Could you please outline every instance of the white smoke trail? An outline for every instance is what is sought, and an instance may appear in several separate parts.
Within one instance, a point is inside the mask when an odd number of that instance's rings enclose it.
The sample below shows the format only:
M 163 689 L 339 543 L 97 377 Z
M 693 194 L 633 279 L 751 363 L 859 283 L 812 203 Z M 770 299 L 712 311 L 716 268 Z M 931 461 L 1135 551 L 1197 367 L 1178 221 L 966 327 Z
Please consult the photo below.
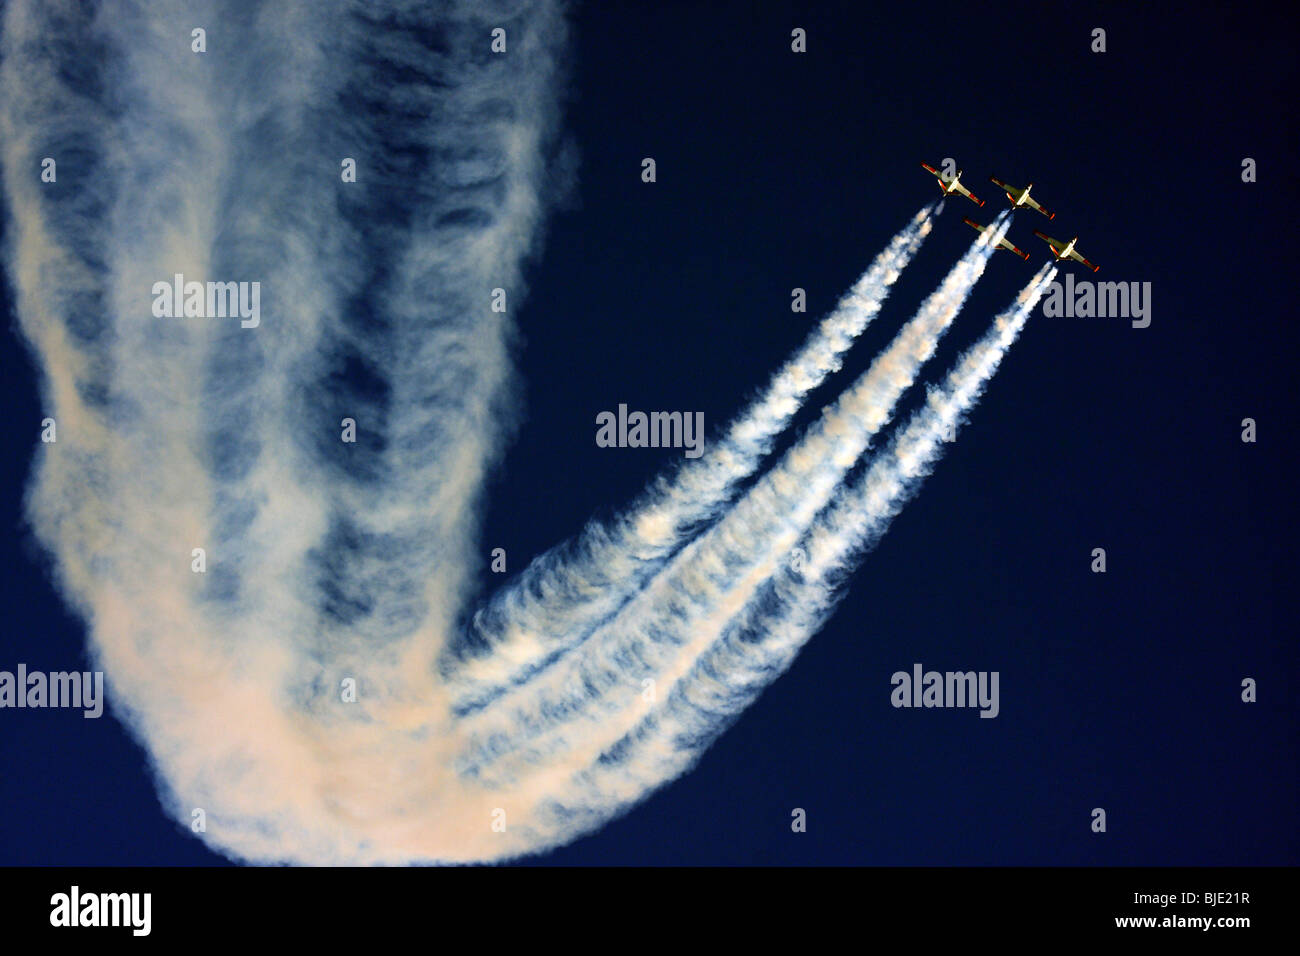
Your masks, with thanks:
M 187 827 L 201 809 L 209 846 L 245 860 L 322 863 L 451 862 L 507 858 L 567 840 L 666 778 L 656 757 L 627 772 L 614 798 L 581 790 L 608 769 L 646 711 L 620 699 L 646 674 L 673 688 L 761 590 L 862 452 L 963 302 L 993 248 L 983 236 L 869 372 L 724 518 L 718 515 L 811 389 L 836 367 L 930 227 L 926 212 L 909 225 L 710 457 L 663 480 L 620 525 L 595 531 L 493 606 L 469 637 L 502 650 L 499 658 L 463 655 L 448 640 L 463 633 L 483 480 L 509 432 L 511 319 L 491 308 L 494 289 L 507 290 L 512 311 L 522 296 L 521 263 L 536 241 L 548 193 L 564 24 L 556 2 L 165 0 L 98 5 L 79 0 L 13 0 L 4 10 L 0 161 L 9 216 L 5 261 L 59 440 L 40 449 L 27 510 L 66 596 L 88 620 L 95 662 L 107 672 L 113 704 L 150 752 L 166 812 Z M 256 329 L 225 318 L 159 318 L 150 307 L 155 284 L 180 273 L 189 281 L 257 282 L 263 291 Z M 535 670 L 552 652 L 606 624 L 561 665 Z M 509 691 L 464 721 L 455 710 Z M 508 37 L 508 53 L 489 51 L 496 27 Z M 57 179 L 40 179 L 44 158 L 57 160 Z M 656 581 L 629 602 L 637 586 L 658 568 Z M 355 159 L 355 183 L 339 175 Z M 590 725 L 603 709 L 618 720 Z
M 491 710 L 463 721 L 472 744 L 461 766 L 464 773 L 480 773 L 493 763 L 492 780 L 511 779 L 544 760 L 560 767 L 559 755 L 597 752 L 638 719 L 644 709 L 639 693 L 642 681 L 670 682 L 778 567 L 878 431 L 888 422 L 894 407 L 961 308 L 1010 222 L 1004 212 L 991 236 L 980 235 L 942 283 L 867 370 L 784 457 L 716 526 L 690 543 L 653 581 L 588 641 L 581 656 L 559 660 L 521 687 L 501 697 Z
M 172 0 L 97 5 L 67 0 L 16 0 L 5 7 L 0 128 L 9 220 L 7 262 L 23 331 L 37 357 L 58 442 L 41 446 L 28 512 L 66 593 L 85 615 L 116 706 L 153 755 L 168 812 L 188 826 L 195 808 L 206 813 L 208 843 L 248 859 L 334 861 L 491 858 L 505 845 L 488 827 L 492 798 L 462 786 L 445 767 L 456 736 L 434 664 L 472 586 L 476 499 L 508 430 L 510 317 L 491 310 L 493 288 L 507 289 L 511 310 L 521 299 L 520 263 L 538 232 L 565 27 L 556 3 L 183 2 Z M 179 273 L 188 281 L 258 281 L 261 324 L 242 329 L 239 320 L 153 316 L 153 284 Z M 490 52 L 493 28 L 507 30 L 508 53 Z M 57 161 L 55 181 L 40 180 L 45 156 Z M 341 442 L 345 418 L 355 420 L 357 443 Z M 356 703 L 342 702 L 342 681 L 356 681 Z M 193 548 L 205 549 L 206 572 L 192 571 Z M 344 159 L 356 160 L 356 182 L 343 180 Z M 195 52 L 194 29 L 205 30 L 206 52 Z
M 1046 263 L 1021 293 L 1013 306 L 996 318 L 989 331 L 958 360 L 941 387 L 931 388 L 925 402 L 856 483 L 846 487 L 800 542 L 806 560 L 802 566 L 785 566 L 730 620 L 722 636 L 691 662 L 690 668 L 664 693 L 662 704 L 647 709 L 644 718 L 586 769 L 576 771 L 567 790 L 556 785 L 548 813 L 573 825 L 592 826 L 687 770 L 746 707 L 784 671 L 833 610 L 845 578 L 876 543 L 941 455 L 946 437 L 969 413 L 1056 273 L 1055 264 Z
M 655 483 L 644 496 L 610 524 L 594 521 L 574 540 L 539 557 L 514 581 L 509 583 L 474 617 L 470 642 L 445 658 L 443 671 L 454 679 L 458 692 L 455 707 L 461 713 L 477 709 L 581 642 L 632 597 L 661 566 L 730 501 L 738 484 L 752 474 L 812 390 L 841 367 L 843 355 L 877 315 L 892 286 L 932 228 L 932 205 L 923 208 L 896 236 L 791 359 L 773 377 L 767 388 L 728 428 L 723 438 L 698 461 L 686 463 Z

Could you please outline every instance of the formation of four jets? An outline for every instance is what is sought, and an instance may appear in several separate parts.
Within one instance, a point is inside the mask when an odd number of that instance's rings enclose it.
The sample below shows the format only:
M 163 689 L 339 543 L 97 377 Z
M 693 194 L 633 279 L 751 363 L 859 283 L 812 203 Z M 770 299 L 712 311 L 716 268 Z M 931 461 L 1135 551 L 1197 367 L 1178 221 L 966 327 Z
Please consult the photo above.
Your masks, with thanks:
M 1013 211 L 1024 208 L 1031 208 L 1041 213 L 1051 220 L 1056 216 L 1031 197 L 1032 182 L 1023 188 L 1014 187 L 991 176 L 991 181 L 1004 191 Z M 1051 237 L 1035 229 L 1035 235 L 1047 241 L 1057 261 L 1072 259 L 1096 272 L 1100 267 L 1091 263 L 1076 250 L 1077 236 L 1067 242 Z M 925 163 L 920 165 L 937 178 L 941 189 L 946 196 L 955 192 L 969 199 L 981 208 L 985 202 L 978 198 L 960 183 L 961 169 L 949 180 L 940 171 Z M 999 242 L 999 247 L 1007 249 L 1027 261 L 1029 256 L 1004 237 Z M 990 230 L 992 226 L 983 226 L 968 218 L 963 221 L 983 233 Z

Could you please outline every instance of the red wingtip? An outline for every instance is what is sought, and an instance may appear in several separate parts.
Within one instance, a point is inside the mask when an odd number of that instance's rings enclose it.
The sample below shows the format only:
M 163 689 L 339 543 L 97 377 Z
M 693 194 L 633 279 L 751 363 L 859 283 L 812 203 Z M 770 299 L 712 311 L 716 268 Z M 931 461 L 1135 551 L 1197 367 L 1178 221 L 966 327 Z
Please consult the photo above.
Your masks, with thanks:
M 1049 213 L 1049 220 L 1050 220 L 1054 219 L 1055 215 L 1055 213 L 1051 213 L 1050 215 Z

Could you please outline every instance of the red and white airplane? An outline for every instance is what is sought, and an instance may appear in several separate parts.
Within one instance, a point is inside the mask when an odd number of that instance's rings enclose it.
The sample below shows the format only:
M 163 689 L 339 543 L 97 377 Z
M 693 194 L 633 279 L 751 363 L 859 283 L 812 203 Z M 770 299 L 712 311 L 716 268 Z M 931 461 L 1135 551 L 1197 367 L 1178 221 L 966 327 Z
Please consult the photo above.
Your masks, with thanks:
M 1027 261 L 1029 257 L 1029 254 L 1019 249 L 1003 236 L 998 243 L 998 247 L 1006 249 L 1018 256 Z M 964 217 L 963 221 L 982 233 L 988 232 L 994 229 L 993 225 L 985 226 L 981 225 L 970 219 Z
M 1028 207 L 1036 210 L 1053 220 L 1055 214 L 1050 212 L 1030 196 L 1030 192 L 1034 184 L 1030 183 L 1022 189 L 1010 185 L 999 180 L 995 177 L 989 177 L 993 183 L 1004 190 L 1013 210 Z
M 1099 271 L 1099 266 L 1094 265 L 1076 251 L 1077 236 L 1066 242 L 1051 237 L 1035 229 L 1035 235 L 1047 241 L 1057 261 L 1072 259 L 1081 263 L 1095 272 Z
M 939 186 L 946 196 L 956 192 L 968 198 L 979 206 L 983 207 L 984 201 L 979 199 L 968 190 L 960 184 L 961 170 L 957 172 L 950 182 L 945 179 L 944 175 L 934 168 L 925 163 L 921 163 L 922 167 L 935 176 L 939 181 Z

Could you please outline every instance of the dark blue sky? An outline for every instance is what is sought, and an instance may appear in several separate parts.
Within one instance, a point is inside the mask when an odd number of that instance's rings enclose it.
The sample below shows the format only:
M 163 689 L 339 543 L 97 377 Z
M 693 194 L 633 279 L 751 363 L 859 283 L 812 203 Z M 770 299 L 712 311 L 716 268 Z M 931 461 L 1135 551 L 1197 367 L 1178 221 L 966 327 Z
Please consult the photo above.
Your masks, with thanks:
M 591 4 L 576 9 L 566 130 L 581 157 L 574 204 L 553 216 L 520 317 L 526 420 L 492 488 L 483 546 L 507 548 L 512 568 L 634 496 L 673 453 L 595 446 L 595 413 L 617 407 L 700 410 L 719 427 L 797 345 L 901 225 L 939 191 L 917 164 L 955 157 L 986 208 L 953 199 L 877 321 L 801 422 L 864 367 L 974 237 L 961 216 L 990 221 L 1003 200 L 986 177 L 1032 182 L 1056 221 L 1020 212 L 1009 234 L 1032 261 L 998 253 L 927 374 L 932 381 L 1010 299 L 1046 255 L 1032 228 L 1079 241 L 1103 279 L 1152 283 L 1150 328 L 1114 318 L 1032 318 L 957 443 L 861 568 L 835 618 L 692 772 L 599 832 L 537 860 L 550 863 L 1297 864 L 1296 631 L 1281 599 L 1291 557 L 1296 348 L 1290 255 L 1295 219 L 1292 37 L 1271 16 L 1071 5 Z M 117 723 L 68 712 L 5 711 L 0 719 L 0 863 L 213 863 L 221 860 L 162 816 L 143 754 Z M 83 626 L 64 609 L 20 528 L 22 495 L 41 412 L 23 346 L 12 333 L 3 361 L 8 455 L 0 465 L 5 543 L 0 553 L 0 665 L 69 669 L 83 664 Z M 888 677 L 918 661 L 932 668 L 1000 671 L 1001 715 L 992 721 L 961 710 L 893 710 Z M 1238 685 L 1247 675 L 1259 681 L 1259 703 L 1242 704 Z M 808 290 L 809 314 L 790 313 L 790 288 Z M 1089 573 L 1092 548 L 1107 549 L 1108 573 Z M 790 53 L 791 28 L 807 29 L 808 53 Z M 1108 833 L 1090 833 L 1089 811 L 1107 809 Z M 808 833 L 790 833 L 792 807 L 808 811 Z M 657 159 L 658 183 L 640 182 L 642 157 Z M 1258 420 L 1259 442 L 1240 442 L 1242 418 Z M 1257 159 L 1259 182 L 1241 183 L 1242 158 Z M 1089 52 L 1092 28 L 1107 30 L 1107 53 Z

